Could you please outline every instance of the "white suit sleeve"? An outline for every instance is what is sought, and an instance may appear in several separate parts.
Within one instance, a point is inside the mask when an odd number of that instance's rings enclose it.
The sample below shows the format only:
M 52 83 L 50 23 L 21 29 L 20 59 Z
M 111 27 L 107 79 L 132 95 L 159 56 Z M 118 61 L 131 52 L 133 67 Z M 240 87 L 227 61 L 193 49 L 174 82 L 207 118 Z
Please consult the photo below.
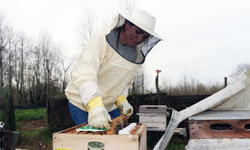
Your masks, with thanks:
M 78 91 L 82 101 L 85 107 L 91 99 L 100 96 L 100 92 L 99 88 L 97 84 L 97 75 L 99 70 L 99 66 L 100 66 L 104 56 L 105 46 L 105 37 L 98 36 L 94 36 L 88 43 L 84 49 L 81 53 L 72 72 L 72 80 L 75 87 L 78 88 Z
M 99 88 L 96 82 L 92 81 L 86 81 L 82 83 L 79 89 L 79 93 L 82 101 L 85 107 L 87 106 L 88 102 L 92 99 L 96 97 L 101 96 Z

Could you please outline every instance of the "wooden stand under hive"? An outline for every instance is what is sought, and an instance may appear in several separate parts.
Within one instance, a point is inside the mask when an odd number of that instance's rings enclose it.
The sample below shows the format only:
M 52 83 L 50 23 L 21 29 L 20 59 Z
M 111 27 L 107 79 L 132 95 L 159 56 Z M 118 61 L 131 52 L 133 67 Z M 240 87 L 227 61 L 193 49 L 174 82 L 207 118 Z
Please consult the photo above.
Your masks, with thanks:
M 130 135 L 120 135 L 119 136 L 118 131 L 124 128 L 128 125 L 128 122 L 127 117 L 123 116 L 114 119 L 112 124 L 110 124 L 111 126 L 111 130 L 109 131 L 96 132 L 82 131 L 75 131 L 79 128 L 83 126 L 86 126 L 86 124 L 83 124 L 76 126 L 70 128 L 53 134 L 53 150 L 80 150 L 84 149 L 89 150 L 95 149 L 96 150 L 118 150 L 116 149 L 123 150 L 144 150 L 148 148 L 146 148 L 147 134 L 146 125 L 142 124 L 137 124 L 135 128 L 131 131 Z
M 234 111 L 208 111 L 194 116 L 189 118 L 189 131 L 190 139 L 188 145 L 186 146 L 186 150 L 200 150 L 204 149 L 209 150 L 227 150 L 246 149 L 250 149 L 250 111 L 242 111 L 236 110 Z

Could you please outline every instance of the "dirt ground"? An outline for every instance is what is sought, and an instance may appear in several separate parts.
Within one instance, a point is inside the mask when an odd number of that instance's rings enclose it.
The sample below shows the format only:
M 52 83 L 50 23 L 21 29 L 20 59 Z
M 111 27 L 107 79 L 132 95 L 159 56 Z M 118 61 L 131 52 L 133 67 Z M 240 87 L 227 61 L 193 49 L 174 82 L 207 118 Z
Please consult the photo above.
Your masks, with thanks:
M 44 120 L 33 120 L 31 121 L 21 122 L 19 127 L 16 129 L 19 131 L 32 131 L 43 128 L 46 126 L 46 121 Z
M 21 140 L 17 145 L 17 148 L 25 149 L 30 150 L 52 150 L 52 145 L 49 145 L 45 144 L 45 142 L 41 140 L 34 140 L 32 143 L 31 141 L 27 142 L 27 143 Z M 44 120 L 31 120 L 33 121 L 20 122 L 20 126 L 18 128 L 17 126 L 17 131 L 33 131 L 41 129 L 45 127 L 46 125 L 46 121 Z

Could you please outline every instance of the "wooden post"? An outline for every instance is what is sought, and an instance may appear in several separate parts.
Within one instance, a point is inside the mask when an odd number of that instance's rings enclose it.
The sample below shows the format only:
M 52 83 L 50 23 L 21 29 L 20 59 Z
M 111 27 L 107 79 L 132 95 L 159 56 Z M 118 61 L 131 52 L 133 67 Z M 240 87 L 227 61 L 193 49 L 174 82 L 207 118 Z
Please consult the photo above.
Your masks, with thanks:
M 161 103 L 160 100 L 161 102 L 160 98 L 160 94 L 159 85 L 159 73 L 162 71 L 160 70 L 156 70 L 157 74 L 155 81 L 156 89 L 157 94 L 158 98 L 158 105 L 162 104 Z
M 2 90 L 4 85 L 3 78 L 3 53 L 4 47 L 2 46 L 3 44 L 3 37 L 1 37 L 0 41 L 1 39 L 0 43 L 1 41 L 0 48 L 0 90 Z
M 49 83 L 50 85 L 49 80 L 50 76 L 48 75 L 50 75 L 49 64 L 49 60 L 46 60 L 47 75 L 47 78 L 46 83 L 47 81 L 46 88 L 46 102 L 47 116 L 47 125 L 50 125 L 51 124 L 50 115 L 50 109 L 51 111 L 50 106 L 51 108 L 50 104 L 50 100 L 49 87 Z
M 12 67 L 10 64 L 9 69 L 9 92 L 8 90 L 9 95 L 8 97 L 9 101 L 9 105 L 8 108 L 9 106 L 8 110 L 9 108 L 8 123 L 8 129 L 10 130 L 14 130 L 16 129 L 15 116 L 14 100 L 13 96 L 12 83 Z
M 224 77 L 224 87 L 228 86 L 227 85 L 227 77 Z

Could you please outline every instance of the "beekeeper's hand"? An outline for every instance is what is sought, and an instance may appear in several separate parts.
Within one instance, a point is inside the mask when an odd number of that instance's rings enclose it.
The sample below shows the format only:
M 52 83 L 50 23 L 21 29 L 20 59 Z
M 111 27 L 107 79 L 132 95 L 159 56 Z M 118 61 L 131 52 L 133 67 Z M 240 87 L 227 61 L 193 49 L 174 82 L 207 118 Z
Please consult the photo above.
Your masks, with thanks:
M 87 111 L 89 112 L 88 117 L 88 122 L 90 126 L 98 128 L 106 128 L 106 130 L 110 130 L 110 127 L 109 122 L 112 122 L 111 118 L 109 114 L 105 108 L 102 102 L 102 98 L 101 97 L 97 97 L 93 99 L 87 104 Z
M 121 95 L 118 99 L 116 103 L 116 106 L 120 109 L 121 113 L 121 114 L 125 115 L 129 118 L 133 113 L 133 108 L 128 102 L 125 96 L 123 95 Z

